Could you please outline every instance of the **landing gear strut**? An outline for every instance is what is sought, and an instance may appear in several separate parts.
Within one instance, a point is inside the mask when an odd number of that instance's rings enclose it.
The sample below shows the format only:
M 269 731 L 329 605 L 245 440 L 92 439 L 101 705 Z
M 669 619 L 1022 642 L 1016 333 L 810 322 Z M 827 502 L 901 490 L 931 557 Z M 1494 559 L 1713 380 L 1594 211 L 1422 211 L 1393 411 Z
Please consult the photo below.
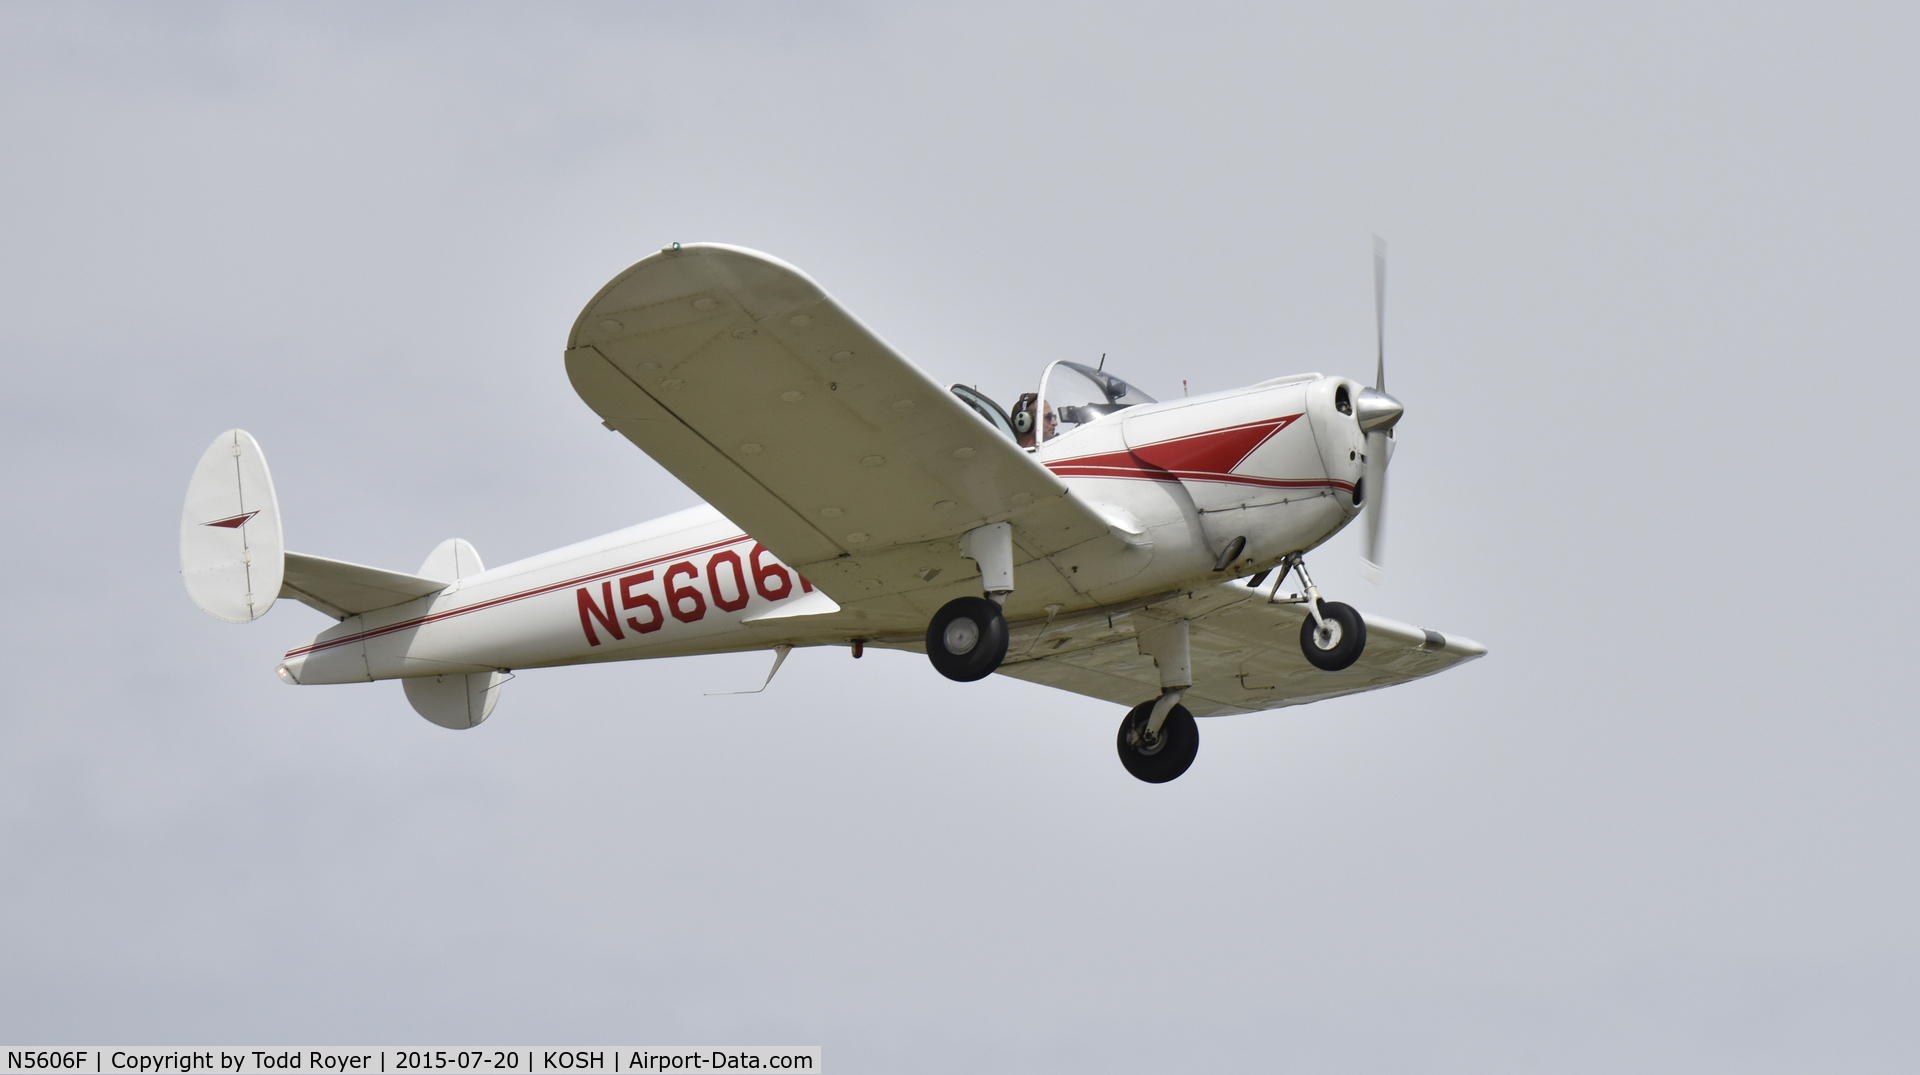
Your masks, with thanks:
M 961 597 L 944 604 L 931 620 L 926 633 L 926 650 L 930 661 L 941 674 L 954 681 L 969 682 L 984 678 L 999 667 L 1008 651 L 1009 631 L 1001 606 L 1013 588 L 1011 526 L 1003 522 L 980 527 L 963 534 L 959 542 L 961 555 L 976 562 L 980 569 L 984 597 Z
M 1192 765 L 1198 749 L 1197 727 L 1189 710 L 1178 703 L 1193 683 L 1188 620 L 1155 621 L 1137 614 L 1136 644 L 1141 654 L 1154 660 L 1162 684 L 1160 697 L 1133 708 L 1122 722 L 1116 744 L 1123 765 L 1134 777 L 1149 783 L 1165 783 L 1182 775 Z
M 1280 576 L 1274 582 L 1274 594 L 1290 571 L 1298 572 L 1305 592 L 1295 596 L 1291 603 L 1304 603 L 1309 614 L 1302 624 L 1300 639 L 1303 654 L 1309 663 L 1322 670 L 1337 671 L 1350 667 L 1362 654 L 1367 641 L 1365 623 L 1358 611 L 1343 603 L 1324 601 L 1310 578 L 1300 554 L 1294 554 L 1282 562 Z

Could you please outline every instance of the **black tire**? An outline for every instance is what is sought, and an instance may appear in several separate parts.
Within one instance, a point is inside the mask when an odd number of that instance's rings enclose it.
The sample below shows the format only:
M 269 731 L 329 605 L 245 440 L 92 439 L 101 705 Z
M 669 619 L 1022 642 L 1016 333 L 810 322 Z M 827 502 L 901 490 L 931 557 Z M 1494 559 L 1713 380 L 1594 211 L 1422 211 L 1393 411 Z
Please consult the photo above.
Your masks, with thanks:
M 961 682 L 977 681 L 991 674 L 1000 666 L 1008 649 L 1009 631 L 1001 608 L 992 601 L 978 597 L 963 597 L 949 602 L 938 611 L 929 624 L 926 636 L 927 655 L 936 669 L 947 678 Z
M 1350 667 L 1361 655 L 1366 645 L 1366 628 L 1362 616 L 1348 604 L 1324 601 L 1319 602 L 1322 616 L 1327 622 L 1327 630 L 1323 633 L 1310 613 L 1303 622 L 1300 637 L 1302 651 L 1309 663 L 1322 670 L 1337 671 Z
M 1198 736 L 1195 719 L 1184 706 L 1176 704 L 1163 722 L 1157 742 L 1145 749 L 1134 741 L 1138 738 L 1136 729 L 1143 731 L 1155 702 L 1149 701 L 1133 708 L 1123 720 L 1117 736 L 1117 749 L 1122 763 L 1129 773 L 1141 781 L 1158 784 L 1172 781 L 1186 772 L 1197 756 Z

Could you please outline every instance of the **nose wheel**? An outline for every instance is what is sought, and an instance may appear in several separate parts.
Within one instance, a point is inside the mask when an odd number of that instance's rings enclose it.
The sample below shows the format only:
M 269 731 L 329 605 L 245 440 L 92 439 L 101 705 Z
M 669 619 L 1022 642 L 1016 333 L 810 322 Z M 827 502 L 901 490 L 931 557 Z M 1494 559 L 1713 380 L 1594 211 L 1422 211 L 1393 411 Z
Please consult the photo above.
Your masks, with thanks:
M 1302 622 L 1301 645 L 1305 658 L 1317 668 L 1328 671 L 1338 671 L 1351 666 L 1361 655 L 1366 643 L 1365 622 L 1357 611 L 1345 603 L 1321 601 L 1317 606 L 1321 615 L 1317 618 L 1310 616 Z
M 1307 661 L 1315 667 L 1325 671 L 1339 671 L 1354 665 L 1364 650 L 1367 639 L 1364 619 L 1357 610 L 1346 604 L 1322 599 L 1306 570 L 1301 555 L 1293 554 L 1284 563 L 1268 600 L 1273 601 L 1280 585 L 1290 572 L 1298 572 L 1305 592 L 1279 601 L 1306 605 L 1308 615 L 1302 624 L 1300 638 L 1301 649 Z

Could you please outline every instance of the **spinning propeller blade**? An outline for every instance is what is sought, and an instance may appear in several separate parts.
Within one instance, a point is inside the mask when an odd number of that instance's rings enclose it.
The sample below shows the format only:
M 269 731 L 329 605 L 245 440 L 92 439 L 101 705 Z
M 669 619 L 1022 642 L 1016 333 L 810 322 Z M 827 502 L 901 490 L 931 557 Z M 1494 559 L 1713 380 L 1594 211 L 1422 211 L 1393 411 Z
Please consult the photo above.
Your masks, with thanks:
M 1381 580 L 1383 524 L 1386 490 L 1386 470 L 1389 451 L 1389 432 L 1402 414 L 1401 404 L 1385 392 L 1384 365 L 1384 312 L 1386 281 L 1386 243 L 1375 234 L 1373 259 L 1376 306 L 1376 381 L 1373 391 L 1363 390 L 1357 415 L 1366 434 L 1366 454 L 1361 555 L 1363 572 L 1370 581 L 1379 584 Z
M 1383 432 L 1372 432 L 1366 436 L 1367 458 L 1364 474 L 1366 492 L 1361 549 L 1363 574 L 1372 582 L 1378 585 L 1381 581 L 1381 567 L 1383 512 L 1386 484 L 1387 435 Z
M 1385 393 L 1384 374 L 1384 311 L 1386 280 L 1386 243 L 1376 234 L 1373 238 L 1374 250 L 1373 262 L 1376 305 L 1376 331 L 1377 357 L 1375 390 Z

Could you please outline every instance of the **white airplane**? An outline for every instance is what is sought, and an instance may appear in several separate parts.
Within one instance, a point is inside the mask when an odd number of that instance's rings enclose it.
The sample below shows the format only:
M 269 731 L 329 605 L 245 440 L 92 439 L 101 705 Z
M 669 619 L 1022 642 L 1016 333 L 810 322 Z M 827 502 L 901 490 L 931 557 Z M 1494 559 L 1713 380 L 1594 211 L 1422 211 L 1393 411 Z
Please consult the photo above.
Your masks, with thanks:
M 1321 597 L 1302 558 L 1364 513 L 1363 556 L 1377 564 L 1385 475 L 1401 404 L 1385 392 L 1382 346 L 1373 387 L 1316 373 L 1274 378 L 1242 389 L 1160 402 L 1099 367 L 1056 360 L 1009 412 L 970 387 L 935 383 L 794 267 L 756 251 L 716 244 L 675 244 L 640 261 L 604 286 L 575 321 L 564 360 L 574 388 L 595 413 L 704 498 L 707 504 L 489 571 L 468 541 L 448 539 L 412 575 L 286 551 L 276 495 L 258 443 L 242 429 L 218 436 L 191 478 L 181 523 L 181 568 L 189 595 L 206 613 L 234 623 L 259 619 L 280 596 L 299 600 L 341 621 L 286 653 L 277 674 L 290 685 L 401 679 L 409 702 L 427 721 L 458 730 L 487 719 L 509 669 L 771 649 L 769 684 L 793 646 L 874 646 L 925 652 L 938 672 L 963 683 L 996 672 L 1129 706 L 1116 740 L 1122 763 L 1138 779 L 1159 784 L 1184 774 L 1199 747 L 1195 718 L 1267 710 L 1408 682 L 1485 654 L 1481 644 L 1371 615 Z M 1376 241 L 1376 308 L 1384 309 L 1384 248 Z

